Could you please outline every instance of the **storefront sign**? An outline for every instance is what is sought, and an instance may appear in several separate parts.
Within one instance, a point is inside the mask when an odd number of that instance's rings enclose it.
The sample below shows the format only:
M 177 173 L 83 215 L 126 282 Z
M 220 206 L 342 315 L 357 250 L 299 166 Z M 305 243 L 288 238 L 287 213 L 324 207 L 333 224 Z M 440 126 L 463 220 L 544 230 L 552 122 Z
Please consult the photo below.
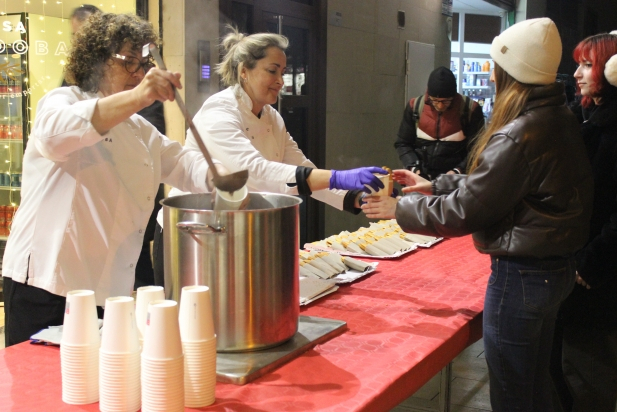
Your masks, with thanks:
M 17 31 L 21 33 L 26 33 L 26 31 L 25 27 L 21 21 L 20 20 L 14 28 L 13 25 L 11 21 L 3 21 L 2 25 L 3 29 L 2 30 L 6 32 Z
M 12 43 L 7 44 L 6 42 L 0 39 L 0 54 L 6 51 L 7 47 L 12 49 L 12 52 L 21 55 L 26 54 L 31 46 L 24 40 L 17 40 Z M 2 31 L 7 32 L 22 33 L 26 33 L 26 29 L 23 23 L 19 21 L 16 23 L 6 20 L 2 22 Z M 44 40 L 36 40 L 34 43 L 34 55 L 43 56 L 50 54 L 50 46 L 48 42 Z M 59 41 L 55 47 L 52 46 L 54 56 L 66 55 L 68 55 L 69 47 L 65 41 Z

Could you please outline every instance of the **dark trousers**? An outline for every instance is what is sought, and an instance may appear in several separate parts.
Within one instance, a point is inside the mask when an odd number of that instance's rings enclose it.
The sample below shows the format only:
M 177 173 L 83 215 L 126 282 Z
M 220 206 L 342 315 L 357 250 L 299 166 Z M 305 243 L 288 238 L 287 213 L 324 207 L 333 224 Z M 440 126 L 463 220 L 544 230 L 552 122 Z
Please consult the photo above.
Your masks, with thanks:
M 153 253 L 154 285 L 159 286 L 164 286 L 164 249 L 163 232 L 163 228 L 157 223 L 154 230 Z
M 483 328 L 485 352 L 489 373 L 491 407 L 495 412 L 554 412 L 552 401 L 553 388 L 549 372 L 549 362 L 556 316 L 561 302 L 568 296 L 574 285 L 575 274 L 573 261 L 566 259 L 529 259 L 493 257 L 490 276 L 487 288 L 483 316 Z
M 150 252 L 150 247 L 149 242 L 144 242 L 139 258 L 136 265 L 135 276 L 135 280 L 134 289 L 136 290 L 140 287 L 154 285 L 154 276 L 153 265 Z
M 11 278 L 3 277 L 3 283 L 5 326 L 5 347 L 28 341 L 32 335 L 46 328 L 63 324 L 66 298 L 36 287 L 13 281 Z M 97 307 L 99 318 L 103 317 L 103 308 Z
M 563 337 L 563 373 L 573 399 L 572 412 L 615 412 L 617 404 L 617 331 L 609 329 L 599 329 L 585 328 L 578 325 L 564 326 Z

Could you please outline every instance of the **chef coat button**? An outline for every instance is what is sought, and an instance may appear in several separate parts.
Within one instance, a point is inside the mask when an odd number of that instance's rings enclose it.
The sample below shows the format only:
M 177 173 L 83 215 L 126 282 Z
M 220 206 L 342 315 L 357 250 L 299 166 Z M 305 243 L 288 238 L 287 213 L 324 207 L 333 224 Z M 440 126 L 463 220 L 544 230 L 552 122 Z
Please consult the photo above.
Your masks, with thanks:
M 144 232 L 143 231 L 141 228 L 139 231 L 140 234 Z
M 246 131 L 249 131 L 249 128 L 246 128 Z
M 270 132 L 270 129 L 267 129 L 267 132 Z
M 252 139 L 254 139 L 254 136 L 251 136 Z
M 151 197 L 149 196 L 148 195 L 147 200 L 151 200 Z
M 279 153 L 276 153 L 276 156 L 279 156 Z
M 133 268 L 134 265 L 132 263 L 129 265 L 131 267 L 129 268 Z
M 144 163 L 144 166 L 147 166 L 145 167 L 149 166 L 148 163 Z

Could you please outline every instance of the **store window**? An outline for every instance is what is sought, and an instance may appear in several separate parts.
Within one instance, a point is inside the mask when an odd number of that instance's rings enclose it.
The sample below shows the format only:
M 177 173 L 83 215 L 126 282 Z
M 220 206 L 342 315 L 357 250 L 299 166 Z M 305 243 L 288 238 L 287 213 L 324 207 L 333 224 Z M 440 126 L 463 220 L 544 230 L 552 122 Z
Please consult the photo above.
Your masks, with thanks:
M 43 0 L 12 0 L 8 2 L 0 2 L 0 177 L 0 241 L 4 240 L 8 234 L 13 215 L 21 200 L 21 183 L 23 152 L 36 115 L 36 108 L 39 101 L 48 91 L 61 86 L 64 77 L 63 70 L 66 63 L 71 44 L 71 27 L 69 18 L 74 8 L 80 6 L 81 2 L 74 0 L 47 1 Z M 103 12 L 126 13 L 136 14 L 136 0 L 112 0 L 96 4 Z
M 451 68 L 457 79 L 459 93 L 470 97 L 478 102 L 483 107 L 483 111 L 487 119 L 491 117 L 495 91 L 494 84 L 490 82 L 490 74 L 494 67 L 494 63 L 490 57 L 490 46 L 494 37 L 500 34 L 503 22 L 501 15 L 491 15 L 475 14 L 459 12 L 453 14 L 453 30 L 451 48 Z

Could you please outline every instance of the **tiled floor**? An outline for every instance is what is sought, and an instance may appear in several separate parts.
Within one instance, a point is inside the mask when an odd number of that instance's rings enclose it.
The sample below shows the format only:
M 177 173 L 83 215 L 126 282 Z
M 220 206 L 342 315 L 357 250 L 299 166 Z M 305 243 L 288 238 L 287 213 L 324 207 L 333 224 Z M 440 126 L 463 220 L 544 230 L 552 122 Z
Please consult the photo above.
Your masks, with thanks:
M 482 339 L 469 347 L 454 359 L 452 367 L 451 402 L 451 412 L 490 412 L 488 373 L 484 355 L 483 341 Z M 394 408 L 391 412 L 410 412 L 439 411 L 439 389 L 440 375 L 438 374 L 415 394 Z

